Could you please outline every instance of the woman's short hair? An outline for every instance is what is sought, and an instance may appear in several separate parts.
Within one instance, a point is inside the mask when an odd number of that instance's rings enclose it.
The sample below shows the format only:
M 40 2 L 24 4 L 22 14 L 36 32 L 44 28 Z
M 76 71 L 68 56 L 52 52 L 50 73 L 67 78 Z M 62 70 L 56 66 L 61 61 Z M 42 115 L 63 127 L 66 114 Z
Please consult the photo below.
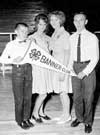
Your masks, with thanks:
M 53 14 L 54 15 L 60 20 L 60 24 L 61 26 L 64 25 L 65 21 L 66 21 L 66 17 L 64 12 L 63 11 L 59 11 L 58 10 L 54 11 L 50 13 L 49 14 L 49 20 Z

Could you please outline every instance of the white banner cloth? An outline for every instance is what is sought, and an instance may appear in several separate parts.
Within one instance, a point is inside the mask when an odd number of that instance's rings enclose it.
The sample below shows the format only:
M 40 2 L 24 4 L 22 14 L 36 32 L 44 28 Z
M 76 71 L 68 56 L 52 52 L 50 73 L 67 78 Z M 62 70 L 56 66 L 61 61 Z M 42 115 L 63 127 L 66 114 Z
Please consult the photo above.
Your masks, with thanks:
M 9 64 L 23 64 L 28 63 L 37 65 L 41 67 L 46 68 L 59 72 L 65 73 L 69 73 L 69 71 L 66 66 L 65 66 L 60 63 L 49 54 L 37 45 L 33 42 L 35 41 L 31 42 L 31 44 L 24 56 L 22 61 L 19 63 L 14 63 L 12 59 L 8 58 L 5 58 L 7 59 L 1 57 L 0 59 L 0 63 Z

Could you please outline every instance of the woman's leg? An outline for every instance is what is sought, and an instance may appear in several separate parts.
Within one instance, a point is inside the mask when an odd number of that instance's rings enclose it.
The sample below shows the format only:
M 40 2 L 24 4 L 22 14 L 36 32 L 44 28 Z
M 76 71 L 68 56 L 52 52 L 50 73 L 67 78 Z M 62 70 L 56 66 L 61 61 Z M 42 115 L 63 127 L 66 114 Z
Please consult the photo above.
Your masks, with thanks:
M 61 121 L 66 121 L 66 123 L 68 119 L 68 122 L 71 118 L 70 113 L 70 100 L 68 94 L 67 94 L 64 92 L 63 91 L 60 95 L 60 97 L 62 105 L 62 114 L 60 120 Z
M 43 116 L 45 115 L 43 106 L 44 102 L 45 101 L 43 101 L 40 107 L 39 112 L 40 115 Z
M 44 120 L 51 120 L 51 118 L 45 113 L 44 109 L 46 105 L 48 98 L 48 94 L 47 96 L 42 103 L 39 109 L 39 114 L 40 118 L 42 118 Z M 50 97 L 49 96 L 49 98 L 50 98 Z
M 47 94 L 47 95 L 42 104 L 41 105 L 39 112 L 39 113 L 41 116 L 45 116 L 46 115 L 45 112 L 45 108 L 47 103 L 51 98 L 51 94 Z
M 39 110 L 41 106 L 42 105 L 45 98 L 46 98 L 46 94 L 39 94 L 39 95 L 36 101 L 34 109 L 32 114 L 37 118 L 39 118 Z

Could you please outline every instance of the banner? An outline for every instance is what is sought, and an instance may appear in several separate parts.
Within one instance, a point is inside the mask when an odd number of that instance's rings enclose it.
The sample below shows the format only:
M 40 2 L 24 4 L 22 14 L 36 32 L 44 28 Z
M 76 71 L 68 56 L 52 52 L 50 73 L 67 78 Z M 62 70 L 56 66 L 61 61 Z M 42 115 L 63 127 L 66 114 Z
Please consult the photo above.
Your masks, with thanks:
M 37 65 L 41 67 L 46 68 L 59 72 L 65 73 L 69 73 L 69 71 L 66 66 L 65 66 L 60 63 L 53 57 L 37 45 L 33 42 L 32 42 L 30 47 L 26 55 L 21 63 L 28 63 Z
M 13 63 L 12 60 L 8 59 L 2 59 L 2 58 L 1 56 L 0 62 L 6 64 L 23 64 L 28 63 L 32 64 L 45 68 L 50 69 L 55 71 L 64 73 L 67 74 L 65 73 L 69 73 L 71 72 L 67 69 L 68 68 L 57 61 L 57 60 L 41 48 L 37 45 L 36 44 L 34 41 L 32 41 L 27 51 L 27 53 L 25 53 L 25 54 L 22 61 L 19 63 Z

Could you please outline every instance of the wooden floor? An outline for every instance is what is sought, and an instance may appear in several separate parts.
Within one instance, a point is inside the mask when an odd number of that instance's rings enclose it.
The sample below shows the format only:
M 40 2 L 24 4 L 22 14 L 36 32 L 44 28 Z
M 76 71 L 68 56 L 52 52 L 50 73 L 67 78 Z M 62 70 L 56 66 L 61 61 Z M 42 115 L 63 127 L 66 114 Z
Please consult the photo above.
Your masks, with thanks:
M 59 125 L 54 122 L 55 121 L 45 122 L 41 124 L 36 124 L 35 122 L 35 126 L 32 128 L 26 131 L 17 126 L 17 125 L 14 119 L 14 101 L 13 97 L 12 88 L 11 73 L 7 73 L 4 78 L 0 72 L 0 135 L 84 135 L 84 125 L 82 124 L 75 128 L 70 127 L 70 124 L 71 122 L 65 124 Z M 61 112 L 62 107 L 61 104 L 59 97 L 59 95 L 52 95 L 51 99 L 49 101 L 46 106 L 46 113 L 52 118 L 59 116 Z M 95 104 L 97 103 L 94 116 L 93 131 L 90 135 L 100 135 L 100 102 L 98 98 L 98 102 L 95 102 Z M 73 106 L 72 113 L 72 119 L 76 118 L 75 117 L 74 108 Z M 98 95 L 97 93 L 96 95 Z

